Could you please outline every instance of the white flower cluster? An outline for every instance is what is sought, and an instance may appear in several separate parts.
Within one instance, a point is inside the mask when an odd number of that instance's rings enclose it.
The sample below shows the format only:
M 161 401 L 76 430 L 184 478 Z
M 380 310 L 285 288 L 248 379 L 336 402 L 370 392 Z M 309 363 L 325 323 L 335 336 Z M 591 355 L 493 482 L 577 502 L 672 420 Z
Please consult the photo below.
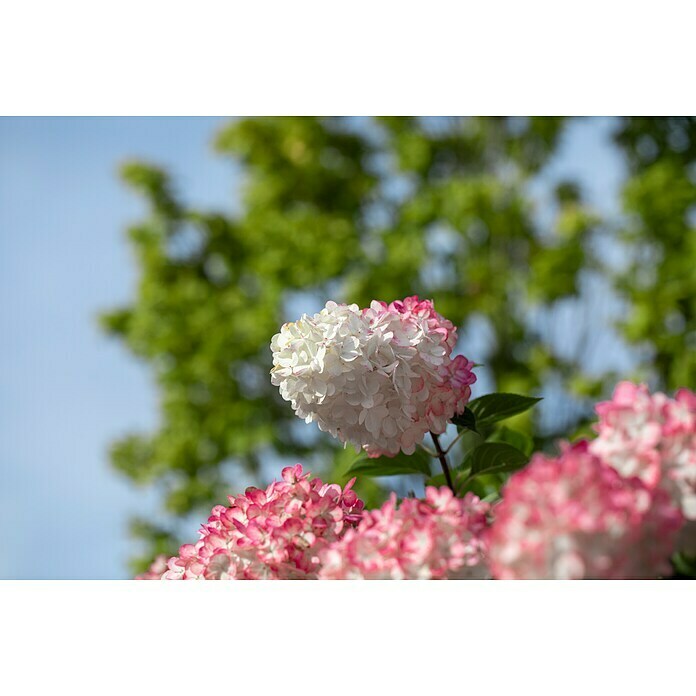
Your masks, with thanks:
M 412 453 L 427 431 L 443 432 L 449 419 L 464 408 L 470 394 L 470 385 L 476 379 L 471 370 L 472 364 L 462 357 L 452 360 L 450 354 L 456 340 L 456 331 L 451 323 L 435 312 L 431 302 L 408 298 L 402 302 L 384 303 L 374 301 L 368 309 L 362 310 L 356 305 L 342 305 L 329 301 L 321 312 L 284 325 L 271 341 L 274 367 L 271 372 L 272 383 L 279 387 L 281 396 L 291 404 L 297 416 L 346 443 L 365 448 L 373 456 Z

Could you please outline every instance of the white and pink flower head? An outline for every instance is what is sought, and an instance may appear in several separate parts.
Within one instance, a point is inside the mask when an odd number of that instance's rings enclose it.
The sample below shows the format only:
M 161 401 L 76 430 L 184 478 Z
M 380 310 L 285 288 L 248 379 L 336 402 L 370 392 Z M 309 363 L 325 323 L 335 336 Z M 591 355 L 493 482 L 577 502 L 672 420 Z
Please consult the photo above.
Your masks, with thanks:
M 343 488 L 335 484 L 327 484 L 302 472 L 300 464 L 283 469 L 281 481 L 273 483 L 265 489 L 250 488 L 242 495 L 229 497 L 230 506 L 217 505 L 200 531 L 200 540 L 195 544 L 182 545 L 178 556 L 170 559 L 163 580 L 191 579 L 315 579 L 319 568 L 319 553 L 329 544 L 337 540 L 360 519 L 363 503 L 351 488 L 354 478 Z
M 407 497 L 398 506 L 395 494 L 379 509 L 365 512 L 357 527 L 347 531 L 345 535 L 321 553 L 322 568 L 319 574 L 320 579 L 482 579 L 488 577 L 484 536 L 489 506 L 469 492 L 463 499 L 455 498 L 449 488 L 427 487 L 424 501 Z
M 671 572 L 669 562 L 684 517 L 662 489 L 651 490 L 638 478 L 624 478 L 590 452 L 585 441 L 566 448 L 557 458 L 536 454 L 526 468 L 512 475 L 502 492 L 504 498 L 494 509 L 494 519 L 488 539 L 492 575 L 499 579 L 629 579 L 654 578 Z
M 369 308 L 327 302 L 324 309 L 313 316 L 304 315 L 296 322 L 285 324 L 271 342 L 274 366 L 271 372 L 272 383 L 279 387 L 281 396 L 290 403 L 297 416 L 329 433 L 343 442 L 364 448 L 373 456 L 412 453 L 426 432 L 443 433 L 453 415 L 463 412 L 476 378 L 472 371 L 473 364 L 462 356 L 450 357 L 457 339 L 455 327 L 435 311 L 432 301 L 410 297 L 390 304 L 373 301 Z

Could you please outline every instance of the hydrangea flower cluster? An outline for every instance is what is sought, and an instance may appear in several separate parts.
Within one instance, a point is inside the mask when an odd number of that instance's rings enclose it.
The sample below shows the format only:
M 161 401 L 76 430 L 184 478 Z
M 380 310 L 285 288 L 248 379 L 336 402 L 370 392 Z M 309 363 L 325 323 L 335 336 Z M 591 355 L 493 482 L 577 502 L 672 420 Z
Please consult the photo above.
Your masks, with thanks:
M 160 580 L 165 572 L 168 570 L 168 558 L 162 554 L 156 557 L 147 571 L 135 577 L 136 580 Z
M 297 416 L 346 443 L 365 448 L 371 456 L 410 454 L 428 431 L 443 433 L 452 417 L 464 410 L 476 378 L 472 372 L 473 364 L 462 356 L 450 357 L 457 339 L 455 326 L 436 312 L 431 301 L 421 300 L 414 296 L 388 304 L 374 300 L 368 309 L 328 302 L 321 312 L 284 325 L 271 341 L 274 367 L 271 372 L 272 383 L 279 387 L 281 396 L 290 403 Z
M 628 579 L 653 578 L 670 572 L 669 562 L 683 518 L 664 489 L 651 490 L 637 477 L 626 479 L 591 453 L 585 441 L 565 449 L 558 458 L 550 458 L 537 453 L 526 468 L 514 474 L 503 489 L 503 500 L 495 509 L 495 520 L 488 536 L 491 569 L 494 577 L 501 579 Z
M 282 481 L 273 483 L 265 489 L 249 488 L 244 495 L 229 496 L 230 506 L 217 505 L 200 531 L 200 539 L 195 545 L 187 544 L 180 547 L 179 556 L 171 558 L 161 579 L 310 579 L 316 577 L 319 566 L 319 553 L 359 521 L 363 503 L 351 489 L 354 479 L 343 488 L 335 484 L 327 484 L 302 472 L 300 464 L 282 470 Z
M 463 499 L 455 498 L 450 488 L 427 487 L 424 500 L 406 498 L 398 507 L 395 494 L 379 509 L 365 512 L 357 527 L 348 531 L 321 554 L 322 566 L 319 577 L 325 579 L 480 579 L 488 577 L 484 533 L 488 525 L 487 516 L 490 506 L 469 492 Z
M 589 444 L 591 451 L 626 477 L 637 476 L 651 489 L 659 486 L 669 492 L 688 520 L 696 521 L 696 394 L 686 389 L 679 390 L 673 400 L 660 392 L 651 395 L 645 385 L 622 382 L 617 385 L 611 401 L 600 403 L 595 407 L 600 420 L 596 427 L 599 436 Z

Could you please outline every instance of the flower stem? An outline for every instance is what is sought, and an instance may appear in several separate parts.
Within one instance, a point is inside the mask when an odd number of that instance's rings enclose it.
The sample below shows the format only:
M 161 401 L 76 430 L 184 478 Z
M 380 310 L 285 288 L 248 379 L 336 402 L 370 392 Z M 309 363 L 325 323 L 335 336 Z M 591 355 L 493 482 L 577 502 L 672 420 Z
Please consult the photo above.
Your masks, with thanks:
M 456 496 L 456 491 L 453 482 L 445 451 L 442 448 L 439 441 L 439 436 L 432 432 L 430 433 L 434 443 L 438 458 L 442 467 L 446 481 L 452 491 Z
M 419 447 L 430 456 L 434 458 L 438 457 L 437 453 L 433 451 L 421 443 L 419 443 Z
M 448 454 L 463 435 L 467 432 L 468 432 L 467 429 L 462 429 L 457 435 L 454 439 L 449 445 L 445 451 L 445 454 Z

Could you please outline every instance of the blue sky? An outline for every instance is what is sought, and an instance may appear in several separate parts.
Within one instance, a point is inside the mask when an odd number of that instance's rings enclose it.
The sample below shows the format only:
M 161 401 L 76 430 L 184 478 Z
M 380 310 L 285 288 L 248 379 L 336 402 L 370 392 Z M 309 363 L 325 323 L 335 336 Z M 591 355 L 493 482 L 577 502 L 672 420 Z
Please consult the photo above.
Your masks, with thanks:
M 143 213 L 141 201 L 121 185 L 116 174 L 118 163 L 134 156 L 166 166 L 189 202 L 231 211 L 238 199 L 239 172 L 229 161 L 213 154 L 210 140 L 225 118 L 4 118 L 0 126 L 0 578 L 124 578 L 131 544 L 127 531 L 128 516 L 156 509 L 153 492 L 135 488 L 110 470 L 107 455 L 108 443 L 126 432 L 151 428 L 157 424 L 157 399 L 147 370 L 116 342 L 102 335 L 95 320 L 99 311 L 128 302 L 138 278 L 123 231 Z M 616 212 L 615 203 L 622 176 L 621 165 L 608 142 L 609 120 L 586 120 L 573 126 L 544 179 L 573 175 L 582 181 L 590 200 L 605 211 Z

